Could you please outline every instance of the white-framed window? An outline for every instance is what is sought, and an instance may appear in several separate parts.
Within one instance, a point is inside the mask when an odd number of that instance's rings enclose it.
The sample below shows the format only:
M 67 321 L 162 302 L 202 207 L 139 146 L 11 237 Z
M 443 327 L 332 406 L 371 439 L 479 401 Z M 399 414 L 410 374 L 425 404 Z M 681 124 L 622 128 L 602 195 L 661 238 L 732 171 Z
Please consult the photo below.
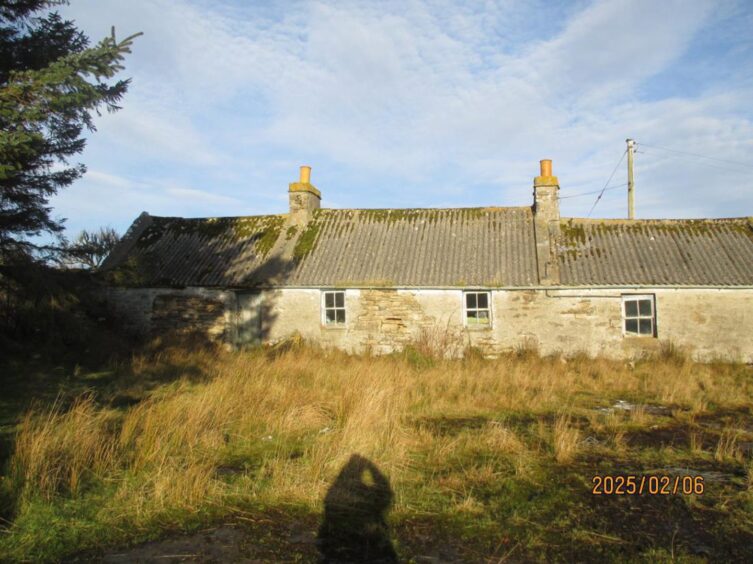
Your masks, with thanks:
M 491 293 L 487 291 L 466 291 L 464 294 L 464 317 L 466 326 L 473 327 L 490 327 L 492 318 L 491 313 Z
M 646 294 L 648 295 L 622 295 L 623 334 L 627 336 L 641 336 L 656 337 L 656 320 L 655 299 L 654 295 Z
M 322 321 L 325 326 L 344 326 L 346 322 L 345 295 L 345 291 L 324 291 L 322 294 Z

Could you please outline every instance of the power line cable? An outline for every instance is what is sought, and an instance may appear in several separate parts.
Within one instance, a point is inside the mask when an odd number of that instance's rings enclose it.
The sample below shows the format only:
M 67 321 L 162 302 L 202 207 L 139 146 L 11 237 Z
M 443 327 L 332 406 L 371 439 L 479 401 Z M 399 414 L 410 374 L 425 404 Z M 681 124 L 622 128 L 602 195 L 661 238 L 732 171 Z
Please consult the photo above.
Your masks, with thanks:
M 651 151 L 640 151 L 640 153 L 645 154 L 654 155 L 659 157 L 679 159 L 687 162 L 691 162 L 695 164 L 699 164 L 704 166 L 714 168 L 718 170 L 724 170 L 729 172 L 731 169 L 727 167 L 724 167 L 717 165 L 701 161 L 677 154 L 669 154 L 661 155 L 658 153 Z M 738 169 L 732 169 L 732 172 L 738 172 L 743 173 L 743 171 Z
M 753 164 L 740 162 L 727 159 L 722 159 L 701 154 L 684 151 L 653 145 L 641 142 L 638 144 L 645 147 L 649 147 L 666 151 L 673 153 L 681 154 L 726 163 L 753 169 Z
M 608 186 L 627 153 L 627 148 L 622 154 L 617 164 L 614 168 L 607 181 L 594 202 L 587 216 L 589 217 L 607 189 Z
M 602 190 L 595 190 L 593 191 L 585 192 L 577 194 L 564 196 L 559 197 L 560 200 L 565 199 L 578 197 L 595 194 L 600 192 Z M 609 187 L 604 190 L 606 191 L 613 190 L 627 186 L 627 182 L 619 185 Z

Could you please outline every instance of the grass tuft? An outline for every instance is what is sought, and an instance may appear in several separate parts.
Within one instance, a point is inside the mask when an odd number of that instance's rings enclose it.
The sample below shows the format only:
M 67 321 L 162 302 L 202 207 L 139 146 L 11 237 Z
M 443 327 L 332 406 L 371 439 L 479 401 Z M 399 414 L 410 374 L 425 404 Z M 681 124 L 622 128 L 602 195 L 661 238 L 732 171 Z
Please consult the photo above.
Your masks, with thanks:
M 580 440 L 580 431 L 572 425 L 571 418 L 569 415 L 563 415 L 558 418 L 554 427 L 553 440 L 553 444 L 556 461 L 561 464 L 571 463 L 577 453 Z

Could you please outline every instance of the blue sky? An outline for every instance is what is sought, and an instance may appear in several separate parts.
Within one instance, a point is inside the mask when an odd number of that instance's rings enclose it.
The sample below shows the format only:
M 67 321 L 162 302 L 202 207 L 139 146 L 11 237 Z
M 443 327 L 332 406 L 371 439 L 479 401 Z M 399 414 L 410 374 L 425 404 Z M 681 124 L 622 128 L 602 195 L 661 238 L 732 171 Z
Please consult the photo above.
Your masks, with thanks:
M 142 30 L 122 75 L 133 78 L 120 112 L 101 116 L 80 160 L 89 167 L 86 176 L 51 200 L 56 215 L 68 218 L 69 234 L 110 224 L 122 233 L 139 213 L 190 217 L 284 213 L 287 209 L 287 184 L 297 179 L 299 164 L 312 165 L 312 181 L 323 193 L 322 207 L 445 207 L 529 205 L 539 159 L 551 158 L 560 181 L 563 216 L 586 217 L 596 196 L 571 196 L 601 189 L 623 153 L 627 136 L 639 142 L 635 163 L 637 217 L 719 217 L 753 215 L 753 4 L 749 1 L 627 1 L 523 2 L 517 1 L 243 2 L 187 0 L 73 0 L 60 10 L 97 42 L 114 25 L 120 37 Z M 626 215 L 626 188 L 607 190 L 591 216 L 620 218 Z M 627 182 L 624 161 L 611 181 L 614 186 Z M 702 158 L 670 152 L 666 148 L 712 157 Z

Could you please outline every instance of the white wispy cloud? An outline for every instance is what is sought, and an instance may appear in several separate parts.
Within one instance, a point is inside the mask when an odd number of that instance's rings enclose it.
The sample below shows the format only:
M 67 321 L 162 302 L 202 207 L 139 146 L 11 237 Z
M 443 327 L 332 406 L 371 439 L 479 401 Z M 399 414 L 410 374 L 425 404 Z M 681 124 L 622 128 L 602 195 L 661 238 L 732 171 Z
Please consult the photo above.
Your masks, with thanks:
M 173 197 L 181 203 L 192 202 L 201 205 L 209 204 L 214 205 L 226 205 L 237 206 L 242 203 L 236 198 L 226 196 L 202 190 L 173 186 L 165 188 L 166 195 Z
M 753 9 L 745 2 L 623 0 L 567 3 L 505 1 L 464 4 L 445 0 L 331 3 L 306 1 L 278 4 L 176 0 L 75 1 L 66 11 L 94 38 L 104 35 L 113 23 L 122 34 L 143 30 L 126 65 L 133 82 L 120 113 L 99 119 L 99 132 L 91 138 L 84 159 L 96 172 L 56 200 L 74 222 L 125 223 L 144 209 L 173 216 L 285 212 L 286 185 L 295 178 L 297 164 L 311 164 L 326 205 L 356 206 L 528 205 L 539 158 L 553 158 L 564 195 L 601 188 L 620 156 L 627 136 L 646 143 L 636 157 L 639 216 L 705 216 L 751 214 L 753 191 L 743 167 L 725 166 L 647 146 L 676 148 L 753 164 L 753 119 L 749 102 L 753 94 L 753 40 L 743 31 L 753 24 Z M 595 215 L 624 215 L 624 192 L 607 191 Z M 563 214 L 585 215 L 593 200 L 589 197 L 562 200 Z M 143 185 L 115 185 L 100 174 Z M 613 184 L 625 182 L 622 169 Z

